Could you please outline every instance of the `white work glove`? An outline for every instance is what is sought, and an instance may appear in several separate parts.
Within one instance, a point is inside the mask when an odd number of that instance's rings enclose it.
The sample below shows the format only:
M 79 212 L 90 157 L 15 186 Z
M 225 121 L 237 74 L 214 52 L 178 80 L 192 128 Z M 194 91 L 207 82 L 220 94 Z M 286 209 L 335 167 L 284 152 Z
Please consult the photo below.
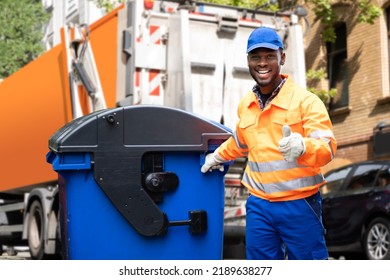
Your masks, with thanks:
M 284 125 L 283 128 L 283 137 L 279 142 L 279 151 L 283 154 L 283 158 L 288 162 L 292 162 L 296 161 L 296 159 L 305 153 L 306 149 L 304 141 L 302 135 L 294 132 L 292 133 L 289 125 Z
M 218 154 L 217 150 L 216 150 L 212 153 L 207 154 L 205 158 L 205 162 L 201 168 L 201 172 L 204 173 L 208 172 L 206 171 L 210 171 L 210 172 L 215 169 L 219 169 L 222 173 L 224 170 L 224 166 L 221 164 L 228 161 L 223 160 Z

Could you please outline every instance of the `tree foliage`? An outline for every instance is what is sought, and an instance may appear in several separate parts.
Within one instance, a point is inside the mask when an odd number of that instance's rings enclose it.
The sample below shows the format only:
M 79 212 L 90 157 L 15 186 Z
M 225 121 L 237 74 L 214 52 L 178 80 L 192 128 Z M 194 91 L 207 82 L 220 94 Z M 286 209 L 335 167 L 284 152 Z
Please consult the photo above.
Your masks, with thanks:
M 101 8 L 108 12 L 112 10 L 117 6 L 120 4 L 125 2 L 127 0 L 89 0 L 95 3 L 97 7 Z
M 39 56 L 44 50 L 42 43 L 43 33 L 43 25 L 48 21 L 48 16 L 42 8 L 42 4 L 40 0 L 0 0 L 0 78 L 5 78 L 32 60 Z
M 334 29 L 334 25 L 337 20 L 337 16 L 332 6 L 337 1 L 333 0 L 305 0 L 306 3 L 310 4 L 314 7 L 313 11 L 317 18 L 321 22 L 323 27 L 322 32 L 322 37 L 325 42 L 335 42 L 336 38 Z M 362 23 L 373 24 L 376 19 L 380 17 L 382 13 L 382 9 L 374 4 L 369 0 L 360 0 L 356 1 L 350 1 L 351 11 L 356 14 L 357 18 L 357 22 Z
M 323 68 L 318 69 L 320 70 L 309 69 L 306 74 L 307 82 L 308 86 L 307 89 L 317 95 L 324 103 L 324 104 L 328 105 L 332 98 L 336 97 L 337 89 L 333 88 L 329 90 L 321 89 L 318 88 L 317 85 L 320 81 L 326 77 L 326 70 Z

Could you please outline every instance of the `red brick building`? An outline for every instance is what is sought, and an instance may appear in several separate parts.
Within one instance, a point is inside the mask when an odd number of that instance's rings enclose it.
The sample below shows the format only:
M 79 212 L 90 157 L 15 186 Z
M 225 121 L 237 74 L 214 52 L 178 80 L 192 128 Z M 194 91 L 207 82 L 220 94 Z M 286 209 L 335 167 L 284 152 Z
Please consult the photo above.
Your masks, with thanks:
M 306 69 L 317 69 L 324 68 L 327 72 L 327 78 L 322 80 L 317 87 L 328 89 L 330 85 L 336 88 L 338 92 L 329 107 L 329 111 L 334 127 L 334 132 L 338 142 L 338 150 L 335 160 L 323 169 L 327 170 L 351 162 L 381 158 L 390 158 L 390 70 L 389 56 L 390 46 L 389 42 L 390 34 L 390 0 L 376 1 L 379 6 L 383 8 L 383 14 L 373 24 L 357 23 L 356 1 L 348 0 L 336 0 L 332 7 L 337 15 L 337 21 L 335 27 L 337 38 L 336 42 L 332 44 L 326 43 L 321 39 L 321 25 L 309 8 L 309 14 L 307 18 L 311 26 L 305 30 L 305 37 Z M 378 127 L 388 125 L 378 135 Z

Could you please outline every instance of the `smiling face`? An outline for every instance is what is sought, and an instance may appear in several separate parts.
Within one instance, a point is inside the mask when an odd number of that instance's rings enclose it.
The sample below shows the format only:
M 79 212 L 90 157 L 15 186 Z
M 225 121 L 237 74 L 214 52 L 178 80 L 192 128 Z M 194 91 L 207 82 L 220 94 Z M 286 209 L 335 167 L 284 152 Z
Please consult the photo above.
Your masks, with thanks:
M 257 48 L 252 51 L 248 54 L 247 59 L 249 70 L 252 77 L 257 83 L 259 85 L 260 89 L 263 94 L 269 94 L 280 84 L 281 80 L 280 72 L 281 68 L 285 61 L 285 53 L 281 50 L 274 50 L 266 48 Z

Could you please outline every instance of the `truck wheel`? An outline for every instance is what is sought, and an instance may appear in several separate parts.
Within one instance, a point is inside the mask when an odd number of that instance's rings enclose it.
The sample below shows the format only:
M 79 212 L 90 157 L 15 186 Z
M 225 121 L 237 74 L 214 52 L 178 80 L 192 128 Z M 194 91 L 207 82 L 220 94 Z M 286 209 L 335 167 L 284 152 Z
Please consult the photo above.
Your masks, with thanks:
M 368 259 L 375 260 L 390 260 L 390 222 L 383 218 L 375 218 L 369 225 L 364 235 L 364 240 L 363 238 L 365 252 Z
M 36 200 L 31 204 L 28 225 L 28 242 L 30 253 L 32 259 L 43 259 L 44 255 L 44 241 L 43 237 L 45 225 L 44 224 L 44 215 L 42 206 L 40 202 Z

